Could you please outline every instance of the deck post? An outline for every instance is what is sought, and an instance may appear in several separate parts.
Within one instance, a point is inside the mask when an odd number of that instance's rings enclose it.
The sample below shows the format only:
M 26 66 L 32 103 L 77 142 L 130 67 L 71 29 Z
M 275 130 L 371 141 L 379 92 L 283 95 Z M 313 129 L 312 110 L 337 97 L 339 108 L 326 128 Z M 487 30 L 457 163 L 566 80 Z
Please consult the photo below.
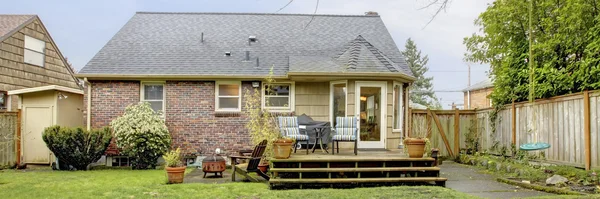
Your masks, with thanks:
M 431 157 L 434 158 L 434 162 L 433 164 L 434 168 L 436 166 L 438 166 L 438 159 L 439 153 L 439 149 L 435 148 L 433 148 L 431 152 Z
M 590 115 L 590 100 L 589 91 L 585 90 L 583 94 L 584 108 L 584 132 L 585 160 L 585 169 L 590 171 L 591 167 L 591 132 L 590 128 L 591 130 L 590 122 L 591 124 Z

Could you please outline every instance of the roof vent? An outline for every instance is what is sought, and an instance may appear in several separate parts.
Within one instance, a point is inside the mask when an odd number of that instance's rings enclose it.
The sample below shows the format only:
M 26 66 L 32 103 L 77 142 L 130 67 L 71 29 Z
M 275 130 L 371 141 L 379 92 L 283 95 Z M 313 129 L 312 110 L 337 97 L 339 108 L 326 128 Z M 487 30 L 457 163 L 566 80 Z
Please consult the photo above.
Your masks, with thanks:
M 251 35 L 250 37 L 249 35 L 249 42 L 256 42 L 257 40 L 256 36 Z
M 205 33 L 201 32 L 201 43 L 205 42 L 204 41 L 204 34 Z
M 250 52 L 249 51 L 245 51 L 245 57 L 244 61 L 249 61 L 250 59 Z
M 230 51 L 226 51 L 225 54 L 225 56 L 231 56 L 231 52 Z
M 379 16 L 378 13 L 378 12 L 373 11 L 372 11 L 365 12 L 365 15 L 368 16 Z

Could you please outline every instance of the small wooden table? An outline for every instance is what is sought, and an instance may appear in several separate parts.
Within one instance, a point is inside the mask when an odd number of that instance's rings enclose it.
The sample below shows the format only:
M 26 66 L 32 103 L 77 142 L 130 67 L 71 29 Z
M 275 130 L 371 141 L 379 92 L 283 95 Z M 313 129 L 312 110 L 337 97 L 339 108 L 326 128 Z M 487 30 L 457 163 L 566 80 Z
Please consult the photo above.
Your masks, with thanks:
M 315 143 L 313 145 L 312 153 L 314 153 L 316 148 L 317 143 L 319 143 L 322 152 L 324 152 L 329 153 L 327 149 L 323 147 L 322 137 L 324 134 L 325 127 L 318 127 L 314 128 L 314 130 L 316 133 L 315 139 Z

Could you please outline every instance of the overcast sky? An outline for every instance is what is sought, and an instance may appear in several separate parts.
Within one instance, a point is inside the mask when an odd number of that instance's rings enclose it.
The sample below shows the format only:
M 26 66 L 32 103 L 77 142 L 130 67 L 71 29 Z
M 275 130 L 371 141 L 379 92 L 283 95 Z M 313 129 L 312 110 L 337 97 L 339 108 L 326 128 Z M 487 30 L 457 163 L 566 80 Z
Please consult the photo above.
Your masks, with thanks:
M 62 52 L 72 63 L 77 70 L 81 69 L 137 11 L 184 12 L 249 12 L 272 13 L 284 6 L 289 0 L 167 0 L 97 0 L 93 1 L 71 0 L 18 0 L 0 7 L 0 14 L 37 14 L 41 19 Z M 426 75 L 434 77 L 434 91 L 454 91 L 464 89 L 467 85 L 467 66 L 463 59 L 465 48 L 462 43 L 463 38 L 479 30 L 472 23 L 492 0 L 453 0 L 445 12 L 440 13 L 430 25 L 425 26 L 435 12 L 435 8 L 421 9 L 431 0 L 320 0 L 317 14 L 363 14 L 367 11 L 377 11 L 382 18 L 398 47 L 403 50 L 405 42 L 409 37 L 413 38 L 421 51 L 430 57 L 429 65 L 430 72 Z M 309 14 L 314 12 L 316 0 L 296 0 L 280 12 L 285 13 L 302 13 Z M 463 93 L 436 92 L 437 96 L 442 98 L 442 104 L 446 107 L 453 102 L 463 103 Z M 484 80 L 488 66 L 472 65 L 471 84 Z

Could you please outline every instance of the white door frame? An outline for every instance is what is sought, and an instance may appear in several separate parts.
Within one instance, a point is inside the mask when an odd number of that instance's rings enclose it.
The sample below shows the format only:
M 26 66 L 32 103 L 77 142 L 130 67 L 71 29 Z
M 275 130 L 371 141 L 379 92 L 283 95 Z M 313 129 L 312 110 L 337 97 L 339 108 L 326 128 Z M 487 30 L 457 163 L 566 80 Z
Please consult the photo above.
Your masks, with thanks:
M 358 142 L 358 148 L 378 148 L 382 149 L 385 148 L 385 141 L 387 137 L 386 133 L 387 131 L 387 123 L 386 125 L 387 117 L 387 81 L 355 81 L 355 116 L 360 119 L 360 87 L 381 87 L 381 92 L 379 108 L 381 112 L 381 117 L 379 118 L 380 122 L 380 141 L 360 141 L 360 123 L 361 122 L 357 121 L 358 134 L 357 136 Z

